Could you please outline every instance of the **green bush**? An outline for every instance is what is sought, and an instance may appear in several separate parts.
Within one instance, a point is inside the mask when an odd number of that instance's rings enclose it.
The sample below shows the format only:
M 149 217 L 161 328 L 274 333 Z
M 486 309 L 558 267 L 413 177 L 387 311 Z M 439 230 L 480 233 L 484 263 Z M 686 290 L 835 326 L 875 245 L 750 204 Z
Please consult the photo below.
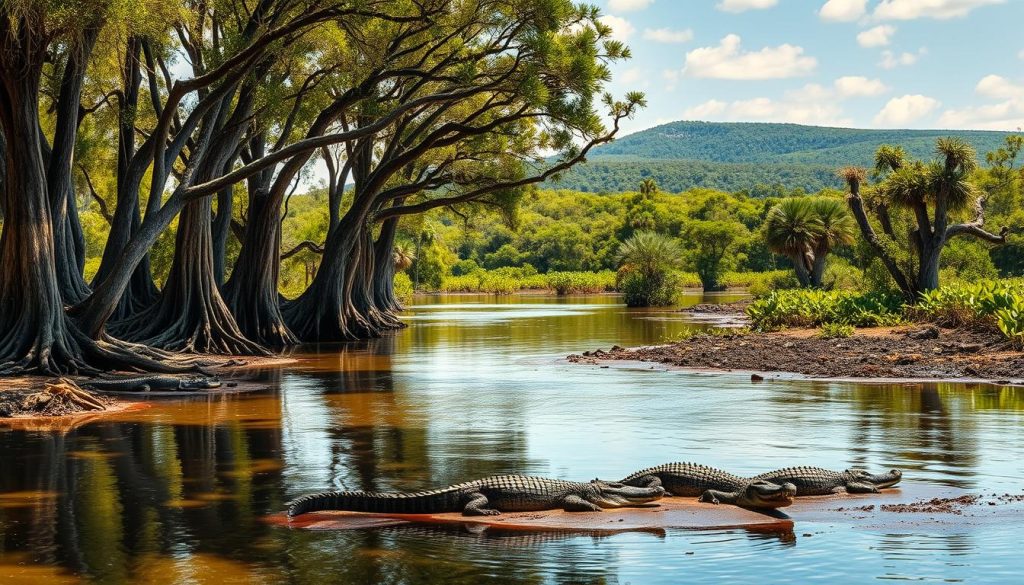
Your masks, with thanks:
M 662 275 L 647 275 L 638 271 L 623 270 L 619 272 L 617 281 L 618 289 L 623 295 L 625 304 L 630 307 L 665 306 L 674 304 L 680 289 L 677 273 L 669 272 Z
M 411 279 L 407 273 L 403 271 L 395 274 L 393 281 L 394 293 L 396 297 L 402 304 L 407 305 L 411 303 L 414 291 Z
M 941 325 L 954 326 L 968 325 L 975 326 L 995 326 L 1018 347 L 1024 347 L 1024 282 L 1020 278 L 1006 280 L 986 280 L 974 283 L 957 283 L 944 286 L 937 290 L 924 293 L 912 312 L 917 318 L 931 320 Z
M 799 282 L 794 272 L 790 270 L 776 270 L 765 272 L 730 272 L 723 275 L 722 283 L 728 288 L 744 288 L 755 297 L 760 297 L 766 295 L 775 290 L 785 290 L 799 288 Z
M 848 291 L 830 291 L 799 289 L 793 290 L 774 291 L 755 301 L 748 307 L 747 313 L 755 330 L 762 331 L 776 330 L 785 327 L 812 327 L 827 324 L 849 325 L 859 327 L 884 326 L 902 322 L 903 304 L 900 297 L 884 293 L 859 293 Z
M 827 339 L 848 338 L 852 336 L 855 328 L 851 325 L 832 323 L 824 323 L 816 336 L 822 339 Z
M 547 286 L 559 295 L 597 293 L 615 290 L 615 273 L 611 271 L 604 271 L 596 273 L 580 272 L 551 272 L 546 275 Z

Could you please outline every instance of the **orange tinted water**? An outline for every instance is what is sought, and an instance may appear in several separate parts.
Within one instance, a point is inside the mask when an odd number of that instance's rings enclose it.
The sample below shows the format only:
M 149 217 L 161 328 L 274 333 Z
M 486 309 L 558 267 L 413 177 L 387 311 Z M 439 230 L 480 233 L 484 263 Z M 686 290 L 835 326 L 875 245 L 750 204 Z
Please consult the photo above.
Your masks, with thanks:
M 621 476 L 638 468 L 673 460 L 695 460 L 747 475 L 786 465 L 901 467 L 908 479 L 973 490 L 1024 492 L 1024 392 L 1018 389 L 946 384 L 876 385 L 790 381 L 750 384 L 750 377 L 574 366 L 561 359 L 567 354 L 600 347 L 657 343 L 694 326 L 675 310 L 630 311 L 609 296 L 571 298 L 455 296 L 423 298 L 406 317 L 410 327 L 386 339 L 298 351 L 296 363 L 257 372 L 264 390 L 249 394 L 166 402 L 60 430 L 27 429 L 0 431 L 0 583 L 43 582 L 127 583 L 331 583 L 746 582 L 802 582 L 815 579 L 855 583 L 878 579 L 1015 581 L 1020 528 L 1005 525 L 867 530 L 798 520 L 794 532 L 712 531 L 620 534 L 606 537 L 566 534 L 505 535 L 454 528 L 393 527 L 341 532 L 292 530 L 262 521 L 295 495 L 332 488 L 418 490 L 496 473 L 528 473 L 578 479 Z

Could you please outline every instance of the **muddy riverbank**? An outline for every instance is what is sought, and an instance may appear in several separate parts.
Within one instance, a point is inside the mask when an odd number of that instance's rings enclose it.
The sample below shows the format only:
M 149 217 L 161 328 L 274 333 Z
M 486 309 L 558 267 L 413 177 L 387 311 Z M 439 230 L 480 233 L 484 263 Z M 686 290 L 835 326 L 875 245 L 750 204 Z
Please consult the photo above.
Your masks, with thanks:
M 975 380 L 1008 383 L 1024 380 L 1024 353 L 1016 350 L 998 334 L 990 331 L 961 329 L 943 329 L 929 325 L 908 327 L 859 329 L 849 338 L 827 339 L 819 338 L 817 330 L 789 330 L 773 333 L 697 334 L 667 345 L 631 348 L 598 349 L 568 356 L 569 362 L 585 364 L 604 364 L 617 361 L 653 362 L 679 368 L 766 373 L 786 372 L 817 378 L 848 379 L 898 379 Z

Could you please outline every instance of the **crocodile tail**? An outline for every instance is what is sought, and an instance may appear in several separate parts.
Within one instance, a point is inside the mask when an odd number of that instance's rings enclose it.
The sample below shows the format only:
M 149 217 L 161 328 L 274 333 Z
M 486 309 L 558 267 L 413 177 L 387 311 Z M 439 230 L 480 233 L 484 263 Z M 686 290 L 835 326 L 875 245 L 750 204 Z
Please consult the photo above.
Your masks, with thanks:
M 301 496 L 288 504 L 287 512 L 290 517 L 310 512 L 329 510 L 381 513 L 426 514 L 461 511 L 459 490 L 451 488 L 447 489 L 412 493 L 402 493 L 398 492 L 380 493 L 357 491 L 325 492 Z

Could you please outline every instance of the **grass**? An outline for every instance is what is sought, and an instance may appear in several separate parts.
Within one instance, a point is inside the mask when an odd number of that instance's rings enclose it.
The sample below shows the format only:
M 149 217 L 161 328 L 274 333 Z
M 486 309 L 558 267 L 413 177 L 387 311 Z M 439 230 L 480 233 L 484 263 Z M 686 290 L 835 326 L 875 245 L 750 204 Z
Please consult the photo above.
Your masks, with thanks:
M 560 295 L 575 294 L 589 294 L 615 290 L 615 273 L 611 271 L 593 272 L 551 272 L 546 274 L 518 275 L 498 268 L 497 270 L 476 270 L 466 275 L 445 277 L 442 281 L 440 292 L 456 292 L 502 294 L 511 294 L 524 290 L 550 290 Z

